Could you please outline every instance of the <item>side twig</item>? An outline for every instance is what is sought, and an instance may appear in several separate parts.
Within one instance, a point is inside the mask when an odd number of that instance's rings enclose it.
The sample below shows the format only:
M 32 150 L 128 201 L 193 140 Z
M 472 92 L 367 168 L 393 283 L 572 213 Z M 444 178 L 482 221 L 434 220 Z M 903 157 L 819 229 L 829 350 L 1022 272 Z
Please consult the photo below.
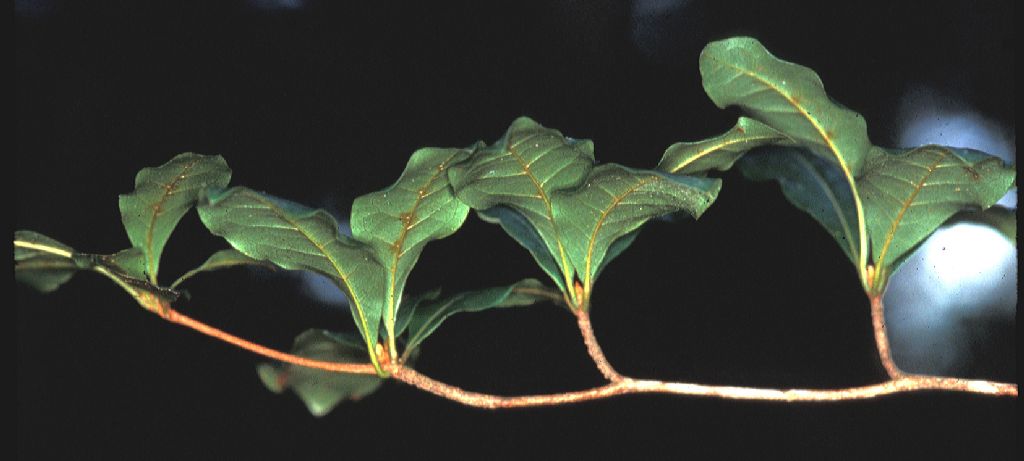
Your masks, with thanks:
M 623 380 L 623 376 L 618 373 L 606 358 L 594 334 L 588 311 L 581 309 L 574 311 L 577 318 L 577 322 L 587 349 L 588 353 L 603 376 L 610 382 L 618 382 Z
M 883 300 L 881 295 L 872 295 L 870 298 L 872 322 L 876 346 L 882 364 L 890 378 L 894 380 L 906 376 L 904 372 L 898 368 L 893 359 L 887 333 Z

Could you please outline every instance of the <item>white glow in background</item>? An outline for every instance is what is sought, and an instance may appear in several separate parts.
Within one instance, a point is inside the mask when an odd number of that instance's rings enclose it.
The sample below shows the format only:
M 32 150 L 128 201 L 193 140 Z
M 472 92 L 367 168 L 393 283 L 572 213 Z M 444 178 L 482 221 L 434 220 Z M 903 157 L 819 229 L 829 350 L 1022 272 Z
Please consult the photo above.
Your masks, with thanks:
M 348 306 L 348 299 L 344 292 L 328 277 L 309 271 L 294 271 L 301 283 L 301 291 L 304 295 L 317 301 L 325 305 L 335 307 L 343 307 Z M 351 231 L 348 221 L 339 219 L 339 231 L 344 235 L 351 236 Z
M 894 357 L 899 367 L 912 372 L 955 374 L 973 359 L 969 355 L 972 338 L 963 326 L 981 317 L 1005 319 L 1008 323 L 1015 323 L 1017 296 L 1017 251 L 1015 245 L 995 230 L 981 224 L 962 223 L 937 230 L 892 277 L 885 299 L 888 324 Z M 1002 158 L 1008 163 L 1015 163 L 1015 133 L 964 107 L 959 107 L 929 88 L 910 91 L 901 104 L 902 120 L 899 141 L 902 146 L 936 144 L 977 149 Z M 1016 188 L 999 202 L 1003 206 L 1016 209 Z

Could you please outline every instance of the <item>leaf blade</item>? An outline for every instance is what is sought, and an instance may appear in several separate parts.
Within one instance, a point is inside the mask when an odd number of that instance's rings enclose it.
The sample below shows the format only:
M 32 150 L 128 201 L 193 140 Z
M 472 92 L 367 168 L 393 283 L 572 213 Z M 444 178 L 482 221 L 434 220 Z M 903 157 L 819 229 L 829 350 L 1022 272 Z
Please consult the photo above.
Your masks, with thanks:
M 146 271 L 151 282 L 156 283 L 160 257 L 164 247 L 174 228 L 185 213 L 194 205 L 205 188 L 225 188 L 230 181 L 231 171 L 221 156 L 207 156 L 191 153 L 183 153 L 159 167 L 144 168 L 136 175 L 134 192 L 119 196 L 119 205 L 125 230 L 133 246 L 142 249 L 145 255 Z
M 247 256 L 234 248 L 218 250 L 199 266 L 190 270 L 181 276 L 170 285 L 170 289 L 174 289 L 185 281 L 200 273 L 205 272 L 246 265 L 263 267 L 273 269 L 274 265 L 265 261 L 258 260 Z
M 374 364 L 378 366 L 374 352 L 381 317 L 384 292 L 383 269 L 369 247 L 340 233 L 337 223 L 331 215 L 322 210 L 310 208 L 253 191 L 243 187 L 235 187 L 224 191 L 212 192 L 198 208 L 200 218 L 211 232 L 226 239 L 236 250 L 253 259 L 268 261 L 287 270 L 310 270 L 331 278 L 348 296 L 354 320 L 364 338 Z
M 875 149 L 863 174 L 858 180 L 864 197 L 867 225 L 873 245 L 872 256 L 883 287 L 885 274 L 891 274 L 910 251 L 958 211 L 972 209 L 985 209 L 991 207 L 1009 190 L 1015 179 L 1015 171 L 999 159 L 973 150 L 929 145 L 907 150 Z
M 37 232 L 25 230 L 16 230 L 13 238 L 15 269 L 15 281 L 24 283 L 41 292 L 46 293 L 52 292 L 71 279 L 75 273 L 84 268 L 75 262 L 74 257 L 77 253 L 69 246 Z
M 512 123 L 501 140 L 475 153 L 471 160 L 450 169 L 450 180 L 458 198 L 476 210 L 486 210 L 499 205 L 509 207 L 523 216 L 535 229 L 560 269 L 560 286 L 572 285 L 572 270 L 556 225 L 550 197 L 553 191 L 579 186 L 593 167 L 593 144 L 587 140 L 575 140 L 564 136 L 556 130 L 547 128 L 526 117 L 521 117 Z
M 715 137 L 695 142 L 681 142 L 673 144 L 665 151 L 657 169 L 668 173 L 693 175 L 707 172 L 713 169 L 723 171 L 730 169 L 737 160 L 750 150 L 767 145 L 784 145 L 793 143 L 786 135 L 758 121 L 740 116 L 735 126 L 727 132 Z
M 412 314 L 408 324 L 409 334 L 406 350 L 413 351 L 447 319 L 458 313 L 478 312 L 494 308 L 516 307 L 530 305 L 542 300 L 551 300 L 550 293 L 545 293 L 546 289 L 542 283 L 534 279 L 525 279 L 511 285 L 460 293 L 441 299 L 427 300 L 419 305 Z
M 863 284 L 867 288 L 867 274 L 868 242 L 863 207 L 855 179 L 860 173 L 872 146 L 867 135 L 866 123 L 861 115 L 831 101 L 818 75 L 809 68 L 776 58 L 758 40 L 748 37 L 734 37 L 708 44 L 700 55 L 700 70 L 705 91 L 716 105 L 721 108 L 736 105 L 756 119 L 786 135 L 798 145 L 825 159 L 838 165 L 852 193 L 859 238 L 854 260 Z
M 450 236 L 463 224 L 470 208 L 454 196 L 448 181 L 448 167 L 470 157 L 471 150 L 454 148 L 424 148 L 414 152 L 400 178 L 391 186 L 383 190 L 358 197 L 353 203 L 350 223 L 354 238 L 370 246 L 384 266 L 386 278 L 384 315 L 386 330 L 393 337 L 397 312 L 406 280 L 427 243 Z
M 858 260 L 858 249 L 857 245 L 860 240 L 855 203 L 851 191 L 845 178 L 836 166 L 800 149 L 776 149 L 745 157 L 737 163 L 742 173 L 748 179 L 758 181 L 774 180 L 778 182 L 786 199 L 800 210 L 808 214 L 823 227 L 836 241 L 849 259 L 856 265 Z
M 679 211 L 685 211 L 695 218 L 700 216 L 716 198 L 721 186 L 721 180 L 668 174 L 652 170 L 637 170 L 614 164 L 606 164 L 593 169 L 583 186 L 574 190 L 556 191 L 553 196 L 556 221 L 565 236 L 568 256 L 577 273 L 582 276 L 585 293 L 589 295 L 599 268 L 603 268 L 603 262 L 608 251 L 617 240 L 634 232 L 650 219 Z M 625 248 L 615 248 L 620 252 Z
M 345 400 L 358 400 L 376 391 L 383 384 L 383 379 L 372 375 L 331 372 L 303 367 L 295 365 L 263 363 L 257 366 L 257 373 L 264 385 L 274 393 L 279 394 L 290 389 L 301 399 L 312 415 L 321 418 Z M 345 363 L 366 363 L 366 352 L 359 337 L 354 335 L 328 332 L 324 330 L 312 329 L 304 332 L 297 337 L 291 350 L 292 354 L 311 359 Z

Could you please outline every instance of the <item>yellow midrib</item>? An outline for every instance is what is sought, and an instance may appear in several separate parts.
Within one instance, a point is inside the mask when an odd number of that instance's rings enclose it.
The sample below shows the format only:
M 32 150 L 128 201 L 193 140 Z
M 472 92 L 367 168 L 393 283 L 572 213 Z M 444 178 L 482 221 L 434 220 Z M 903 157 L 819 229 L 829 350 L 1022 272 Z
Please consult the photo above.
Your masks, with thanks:
M 671 170 L 671 173 L 676 173 L 681 170 L 700 159 L 712 153 L 725 148 L 731 145 L 770 139 L 776 138 L 778 136 L 754 136 L 728 139 L 717 144 L 711 146 L 699 152 L 692 157 L 686 160 Z
M 63 249 L 47 245 L 19 240 L 14 240 L 14 246 L 24 248 L 41 251 L 51 254 L 71 259 L 73 257 L 73 253 Z
M 858 271 L 862 281 L 867 282 L 865 273 L 867 264 L 867 239 L 863 206 L 852 172 L 840 153 L 840 149 L 835 145 L 832 139 L 819 123 L 790 95 L 771 82 L 749 70 L 727 63 L 723 64 L 760 82 L 783 97 L 793 107 L 813 126 L 819 136 L 825 143 L 836 159 L 850 187 L 854 199 L 858 222 L 859 239 Z
M 412 226 L 403 222 L 402 228 L 393 248 L 393 263 L 389 269 L 390 274 L 388 292 L 388 329 L 392 330 L 395 319 L 396 306 L 395 305 L 395 291 L 397 283 L 397 267 L 400 260 L 406 237 Z M 425 197 L 420 196 L 418 191 L 429 189 L 446 169 L 447 164 L 460 152 L 456 152 L 440 163 L 439 167 L 433 168 L 434 172 L 424 186 L 417 190 L 417 195 L 409 212 L 410 219 L 415 219 L 418 207 L 423 201 Z M 389 332 L 393 334 L 393 330 Z
M 330 263 L 338 275 L 346 286 L 350 287 L 348 291 L 352 302 L 356 307 L 364 331 L 369 332 L 368 325 L 361 302 L 348 281 L 348 276 L 344 271 L 342 267 L 329 253 L 323 245 L 315 240 L 307 233 L 302 229 L 298 223 L 287 216 L 279 207 L 256 194 L 252 194 L 256 201 L 261 203 L 290 225 L 301 235 L 318 249 Z M 376 355 L 373 351 L 376 342 L 371 343 L 370 338 L 365 338 L 365 340 L 370 350 L 370 355 L 374 365 L 378 366 Z
M 939 150 L 940 155 L 932 164 L 928 166 L 925 174 L 914 184 L 914 188 L 911 193 L 901 205 L 901 208 L 886 234 L 882 249 L 875 264 L 879 267 L 883 265 L 889 249 L 894 239 L 904 215 L 925 185 L 926 182 L 934 172 L 942 161 L 947 157 L 949 152 L 945 150 Z
M 193 159 L 184 165 L 181 170 L 168 185 L 164 187 L 163 193 L 160 198 L 153 207 L 149 225 L 147 229 L 146 238 L 147 270 L 148 269 L 150 281 L 155 284 L 157 283 L 156 276 L 156 260 L 153 248 L 154 231 L 157 219 L 161 213 L 163 205 L 171 194 L 172 191 L 176 189 L 178 184 L 189 172 L 200 159 Z
M 517 162 L 526 175 L 533 183 L 539 194 L 542 201 L 545 205 L 552 228 L 555 233 L 555 238 L 559 253 L 563 276 L 565 280 L 567 291 L 571 288 L 573 284 L 571 279 L 566 272 L 568 265 L 558 229 L 555 223 L 552 205 L 551 201 L 538 180 L 534 175 L 531 169 L 529 169 L 523 158 L 514 150 L 515 146 L 509 143 L 507 151 Z M 520 143 L 525 142 L 525 139 L 518 142 Z

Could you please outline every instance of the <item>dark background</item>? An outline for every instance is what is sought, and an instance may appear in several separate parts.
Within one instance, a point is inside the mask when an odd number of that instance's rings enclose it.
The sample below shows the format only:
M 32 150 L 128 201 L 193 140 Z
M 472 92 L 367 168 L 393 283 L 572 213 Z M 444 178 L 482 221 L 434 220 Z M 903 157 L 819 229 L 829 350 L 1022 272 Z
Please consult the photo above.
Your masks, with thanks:
M 703 139 L 732 127 L 737 113 L 716 109 L 701 89 L 696 56 L 709 40 L 742 34 L 756 36 L 778 56 L 816 69 L 832 97 L 866 116 L 872 141 L 885 146 L 896 143 L 897 102 L 914 84 L 938 87 L 1006 126 L 1014 127 L 1014 13 L 1011 2 L 692 2 L 684 7 L 637 17 L 629 2 L 575 1 L 498 5 L 480 1 L 426 5 L 385 2 L 303 2 L 302 8 L 264 8 L 276 2 L 169 2 L 161 7 L 140 7 L 134 2 L 102 3 L 15 1 L 15 12 L 15 228 L 35 229 L 85 252 L 112 252 L 128 246 L 116 206 L 117 194 L 131 191 L 134 172 L 185 151 L 223 155 L 234 170 L 233 182 L 346 214 L 352 198 L 392 183 L 412 151 L 420 146 L 465 146 L 480 138 L 492 142 L 521 114 L 573 136 L 595 140 L 598 160 L 652 168 L 672 141 Z M 16 286 L 18 450 L 22 458 L 351 458 L 356 451 L 387 459 L 440 452 L 479 459 L 595 452 L 597 458 L 769 455 L 839 458 L 911 454 L 982 459 L 1010 458 L 1015 444 L 1015 400 L 927 392 L 860 402 L 794 405 L 662 396 L 632 396 L 565 407 L 496 412 L 466 408 L 393 382 L 362 402 L 344 404 L 322 420 L 311 417 L 295 397 L 269 394 L 254 376 L 258 357 L 158 319 L 136 307 L 116 286 L 86 273 L 49 296 Z M 656 223 L 605 272 L 594 297 L 593 322 L 608 356 L 623 374 L 704 383 L 781 387 L 845 387 L 883 380 L 872 340 L 868 308 L 852 268 L 826 233 L 786 202 L 773 184 L 751 184 L 728 172 L 720 199 L 699 222 Z M 427 342 L 417 368 L 432 377 L 473 390 L 512 395 L 581 389 L 601 383 L 565 310 L 544 306 L 455 317 Z M 240 270 L 205 275 L 189 285 L 194 298 L 179 309 L 229 331 L 283 349 L 305 328 L 352 329 L 349 313 L 322 306 L 299 293 L 294 280 Z M 527 254 L 497 228 L 471 217 L 457 235 L 429 246 L 409 280 L 410 293 L 440 286 L 451 292 L 543 276 Z M 223 246 L 189 214 L 168 244 L 161 273 L 167 282 Z M 1013 326 L 979 331 L 971 376 L 1015 381 Z

